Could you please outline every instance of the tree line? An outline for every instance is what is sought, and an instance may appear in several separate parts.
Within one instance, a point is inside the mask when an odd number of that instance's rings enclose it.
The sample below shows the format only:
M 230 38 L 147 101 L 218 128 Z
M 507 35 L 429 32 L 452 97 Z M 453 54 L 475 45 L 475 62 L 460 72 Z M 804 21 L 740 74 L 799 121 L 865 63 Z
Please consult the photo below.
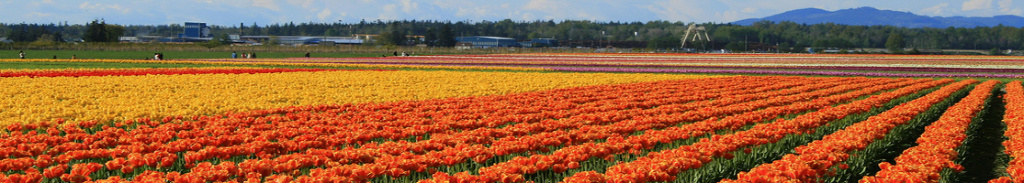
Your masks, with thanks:
M 212 35 L 329 36 L 349 36 L 357 34 L 379 34 L 376 44 L 399 45 L 424 44 L 435 46 L 454 46 L 453 38 L 461 36 L 496 36 L 527 40 L 535 38 L 553 38 L 565 43 L 592 42 L 614 44 L 619 42 L 640 43 L 648 48 L 666 49 L 679 48 L 681 38 L 688 27 L 689 23 L 664 21 L 632 22 L 604 22 L 581 20 L 547 21 L 515 21 L 507 19 L 499 21 L 419 21 L 415 20 L 315 23 L 290 23 L 261 25 L 256 23 L 225 26 L 210 25 Z M 754 51 L 766 49 L 775 49 L 786 52 L 799 52 L 807 48 L 829 49 L 888 48 L 894 47 L 924 49 L 970 49 L 977 50 L 1000 49 L 1024 49 L 1024 28 L 1005 26 L 962 28 L 958 27 L 940 28 L 909 28 L 890 26 L 859 26 L 828 23 L 818 24 L 800 24 L 792 22 L 779 22 L 761 21 L 748 26 L 710 23 L 697 24 L 706 28 L 711 41 L 687 44 L 688 48 L 709 50 L 726 49 L 738 51 Z M 89 31 L 99 23 L 104 28 L 123 31 L 118 35 L 131 36 L 157 36 L 172 37 L 184 31 L 182 24 L 156 25 L 112 25 L 94 21 L 81 25 L 55 24 L 0 24 L 0 34 L 13 41 L 26 42 L 41 40 L 84 40 L 91 35 Z M 568 45 L 561 46 L 602 46 L 598 45 Z M 896 35 L 900 39 L 889 39 Z M 423 36 L 416 40 L 413 36 Z

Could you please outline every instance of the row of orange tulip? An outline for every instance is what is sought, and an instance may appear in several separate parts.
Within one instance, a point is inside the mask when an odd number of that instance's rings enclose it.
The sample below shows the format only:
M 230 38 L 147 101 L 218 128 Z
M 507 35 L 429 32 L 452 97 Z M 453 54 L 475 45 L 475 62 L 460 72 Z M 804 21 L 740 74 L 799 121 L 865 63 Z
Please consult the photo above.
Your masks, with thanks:
M 807 100 L 856 88 L 880 84 L 891 81 L 866 79 L 859 81 L 850 81 L 852 84 L 831 88 L 827 85 L 814 85 L 770 92 L 776 94 L 757 94 L 751 95 L 765 98 L 744 99 L 743 95 L 735 95 L 739 101 L 749 101 L 718 107 L 708 110 L 698 110 L 681 112 L 677 114 L 657 115 L 650 118 L 644 118 L 624 121 L 604 126 L 592 126 L 582 130 L 574 130 L 562 132 L 544 133 L 519 138 L 505 139 L 495 143 L 487 150 L 499 152 L 522 152 L 526 150 L 534 150 L 547 151 L 546 147 L 579 144 L 586 144 L 598 139 L 617 139 L 622 140 L 622 136 L 635 132 L 652 129 L 658 129 L 720 116 L 728 116 L 742 113 L 761 108 L 782 105 L 797 101 Z M 524 174 L 533 173 L 554 167 L 559 173 L 567 167 L 572 167 L 570 159 L 550 158 L 538 158 L 544 156 L 536 156 L 532 157 L 516 157 L 505 163 L 498 163 L 503 166 L 480 168 L 481 176 L 469 176 L 465 174 L 456 174 L 463 177 L 457 179 L 497 181 L 501 178 L 512 179 L 522 178 Z M 616 154 L 619 150 L 606 149 L 611 151 L 593 152 L 604 154 L 594 156 L 601 157 Z M 588 148 L 593 146 L 581 145 L 583 146 L 570 146 L 570 149 Z M 443 174 L 438 174 L 438 179 L 445 179 Z M 556 161 L 544 161 L 539 159 L 554 160 Z M 827 89 L 813 92 L 822 88 Z M 564 148 L 555 152 L 562 152 Z M 650 146 L 654 143 L 645 143 Z M 473 157 L 464 157 L 468 159 Z M 656 139 L 664 139 L 660 137 Z M 659 140 L 651 140 L 655 142 Z
M 548 134 L 547 131 L 570 128 L 586 128 L 590 125 L 622 126 L 618 128 L 651 128 L 636 124 L 622 125 L 614 122 L 628 118 L 632 115 L 668 114 L 677 113 L 672 111 L 696 109 L 700 106 L 682 107 L 668 107 L 669 105 L 663 105 L 656 108 L 644 110 L 636 109 L 626 109 L 622 111 L 652 111 L 650 112 L 634 112 L 610 111 L 604 113 L 615 117 L 595 118 L 590 114 L 536 123 L 517 124 L 501 129 L 491 129 L 483 128 L 442 136 L 433 136 L 428 140 L 412 143 L 386 143 L 379 147 L 365 145 L 357 149 L 325 150 L 295 155 L 305 159 L 329 159 L 342 162 L 368 162 L 364 158 L 376 158 L 370 163 L 358 165 L 328 166 L 328 170 L 316 169 L 310 174 L 317 174 L 316 177 L 345 177 L 361 180 L 387 175 L 397 177 L 413 172 L 422 172 L 432 167 L 457 164 L 472 160 L 479 163 L 494 157 L 529 150 L 534 150 L 545 145 L 568 143 L 573 143 L 553 141 L 567 139 L 569 134 L 580 133 L 576 137 L 580 140 L 594 140 L 595 137 L 581 138 L 590 131 L 574 130 L 567 132 L 557 131 Z M 317 164 L 302 164 L 297 166 L 283 167 L 274 171 L 285 172 Z M 280 164 L 296 157 L 288 157 L 269 160 L 273 164 Z M 361 152 L 373 152 L 369 157 L 352 155 Z M 660 89 L 671 88 L 672 85 L 663 84 L 656 86 Z M 744 83 L 747 87 L 763 85 L 761 83 Z M 773 95 L 748 95 L 748 97 L 769 97 Z M 760 91 L 767 87 L 751 89 L 755 91 Z M 552 137 L 551 134 L 563 135 L 561 137 Z M 480 145 L 491 143 L 489 148 Z M 817 87 L 806 86 L 804 90 Z M 721 89 L 720 92 L 735 92 Z M 712 105 L 705 103 L 692 103 L 697 104 Z M 407 150 L 412 150 L 413 154 L 409 154 Z M 340 157 L 336 154 L 348 154 Z M 367 172 L 359 170 L 376 170 Z M 784 86 L 793 85 L 787 82 Z M 687 101 L 673 101 L 685 103 Z M 707 98 L 706 95 L 698 98 Z M 524 136 L 517 138 L 512 136 Z M 368 173 L 364 175 L 356 173 Z
M 276 173 L 288 173 L 297 167 L 322 166 L 338 166 L 345 165 L 331 158 L 341 157 L 325 146 L 331 139 L 321 137 L 341 130 L 330 129 L 330 125 L 316 126 L 328 119 L 308 112 L 293 111 L 282 115 L 273 115 L 257 118 L 223 118 L 228 116 L 201 117 L 197 119 L 167 118 L 160 120 L 142 120 L 117 124 L 124 127 L 106 127 L 92 134 L 76 128 L 61 131 L 51 128 L 21 129 L 10 136 L 5 143 L 29 149 L 39 145 L 47 146 L 46 141 L 53 143 L 53 147 L 45 151 L 34 151 L 15 149 L 16 155 L 25 157 L 56 156 L 54 162 L 63 164 L 97 158 L 108 157 L 115 159 L 102 163 L 109 168 L 121 168 L 107 171 L 121 172 L 130 177 L 142 170 L 158 168 L 191 169 L 202 166 L 203 162 L 190 161 L 195 153 L 203 151 L 222 160 L 232 158 L 233 150 L 260 159 L 247 159 L 238 164 L 239 172 L 258 173 L 263 177 Z M 632 93 L 646 88 L 657 87 L 661 89 L 673 90 L 701 83 L 716 84 L 723 86 L 742 85 L 742 87 L 725 87 L 718 92 L 734 98 L 716 100 L 712 102 L 696 102 L 703 105 L 687 107 L 693 109 L 703 106 L 725 105 L 750 99 L 767 98 L 779 95 L 753 94 L 744 91 L 756 91 L 763 93 L 797 94 L 825 86 L 833 86 L 839 83 L 855 81 L 881 83 L 880 79 L 808 78 L 790 77 L 741 77 L 737 78 L 704 79 L 697 82 L 684 80 L 677 82 L 685 84 L 674 87 L 668 82 L 637 84 Z M 434 102 L 433 107 L 412 102 L 402 106 L 397 103 L 367 104 L 360 109 L 379 111 L 385 116 L 394 116 L 396 111 L 409 111 L 408 107 L 418 110 L 425 109 L 430 110 L 441 109 L 445 104 L 453 108 L 466 107 L 458 102 Z M 358 147 L 366 152 L 376 151 L 371 142 Z M 589 90 L 607 95 L 622 96 L 619 92 L 603 90 Z M 373 161 L 384 161 L 388 159 L 361 155 L 352 159 L 369 158 Z M 805 84 L 820 82 L 824 84 L 805 86 L 790 84 L 799 80 Z M 649 103 L 628 104 L 641 108 L 656 107 Z M 203 175 L 205 171 L 195 170 L 194 174 L 179 174 L 185 177 Z M 773 90 L 795 86 L 799 88 L 778 92 Z M 262 134 L 258 136 L 243 137 L 231 134 Z M 178 157 L 171 152 L 184 152 L 189 155 Z M 649 114 L 663 113 L 667 110 L 683 110 L 676 107 Z M 371 167 L 363 170 L 397 170 Z M 583 89 L 561 90 L 560 92 L 587 91 Z M 475 97 L 461 100 L 467 102 L 486 97 Z M 306 151 L 315 156 L 300 156 L 302 151 Z M 529 94 L 527 98 L 548 95 L 540 94 Z M 760 86 L 779 81 L 786 81 L 775 85 Z M 606 101 L 582 98 L 578 101 Z M 430 136 L 430 140 L 439 139 L 446 136 Z M 329 110 L 321 110 L 326 114 L 338 114 Z M 252 129 L 236 129 L 242 126 L 250 126 Z M 345 105 L 333 108 L 338 109 L 356 105 Z M 383 110 L 390 106 L 397 106 L 392 110 Z M 524 95 L 510 95 L 512 99 Z M 666 100 L 666 102 L 682 102 L 678 100 Z M 456 150 L 465 146 L 450 147 Z M 660 98 L 672 98 L 666 94 Z M 458 142 L 463 140 L 454 139 L 450 142 Z M 543 128 L 523 128 L 528 129 L 547 129 Z M 678 95 L 684 93 L 669 93 Z
M 964 169 L 954 161 L 959 153 L 956 150 L 967 137 L 966 133 L 970 124 L 984 107 L 985 102 L 991 95 L 992 91 L 999 82 L 994 80 L 989 80 L 977 86 L 965 97 L 944 112 L 940 119 L 929 125 L 921 136 L 916 141 L 918 145 L 905 150 L 895 159 L 896 165 L 885 162 L 879 164 L 881 170 L 873 176 L 864 177 L 860 182 L 938 182 L 940 178 L 940 171 L 946 168 L 951 168 L 958 172 Z
M 826 97 L 780 106 L 768 107 L 719 120 L 713 119 L 678 127 L 673 127 L 662 130 L 646 132 L 642 135 L 632 136 L 623 141 L 613 141 L 597 144 L 598 149 L 622 149 L 613 153 L 624 153 L 628 151 L 634 153 L 651 148 L 656 144 L 685 139 L 706 134 L 723 129 L 730 129 L 735 130 L 740 127 L 769 120 L 777 116 L 800 112 L 855 98 L 859 96 L 921 82 L 925 80 L 919 81 L 905 81 L 893 83 L 886 85 L 874 85 L 870 87 L 851 85 L 847 86 L 864 89 Z M 671 168 L 642 168 L 651 172 L 643 171 L 642 176 L 634 176 L 630 179 L 621 172 L 615 172 L 615 170 L 632 170 L 622 166 L 636 166 L 642 164 L 632 164 L 648 161 L 649 157 L 641 157 L 634 162 L 625 164 L 619 164 L 611 167 L 605 172 L 614 175 L 609 177 L 593 172 L 586 172 L 575 175 L 565 180 L 569 182 L 584 182 L 598 180 L 602 181 L 643 182 L 652 180 L 644 177 L 648 175 L 655 176 L 655 172 L 676 172 L 699 167 L 702 163 L 707 163 L 710 158 L 702 158 L 696 159 L 688 165 Z M 587 153 L 582 153 L 590 150 L 567 147 L 561 149 L 550 155 L 541 155 L 551 157 L 555 159 L 565 159 L 569 163 L 584 161 L 589 158 L 598 157 Z M 697 143 L 723 143 L 718 141 L 720 136 L 713 136 L 711 141 L 702 140 Z M 852 88 L 832 88 L 827 90 L 844 91 Z M 713 148 L 698 148 L 702 150 L 710 150 Z M 650 154 L 664 153 L 662 152 L 651 152 Z M 528 166 L 526 165 L 508 164 L 518 166 Z M 672 177 L 661 177 L 667 180 Z M 484 169 L 480 170 L 483 175 Z M 670 173 L 665 175 L 675 175 Z M 720 155 L 724 153 L 715 153 Z M 639 172 L 633 172 L 639 175 Z
M 1002 143 L 1006 153 L 1011 159 L 1006 167 L 1006 172 L 1010 176 L 1004 176 L 991 181 L 996 183 L 1009 182 L 1020 182 L 1024 181 L 1024 88 L 1021 81 L 1014 81 L 1006 84 L 1005 89 L 1006 93 L 1002 98 L 1005 103 L 1005 112 L 1003 121 L 1006 127 L 1004 134 L 1007 139 Z
M 394 104 L 390 106 L 407 106 L 411 108 L 397 107 L 387 111 L 378 109 L 372 110 L 349 108 L 324 111 L 327 115 L 303 113 L 292 113 L 292 115 L 306 115 L 335 123 L 329 129 L 336 132 L 319 137 L 333 139 L 347 144 L 362 143 L 358 149 L 344 150 L 336 153 L 371 152 L 373 158 L 386 155 L 399 155 L 403 152 L 411 151 L 418 153 L 446 148 L 458 143 L 482 143 L 481 133 L 491 138 L 499 138 L 536 133 L 536 129 L 555 130 L 576 127 L 572 126 L 553 127 L 549 124 L 569 124 L 582 125 L 577 123 L 557 122 L 569 120 L 577 121 L 593 117 L 594 114 L 626 115 L 623 111 L 638 110 L 637 107 L 652 107 L 675 103 L 692 101 L 697 99 L 683 97 L 665 100 L 673 96 L 688 95 L 696 95 L 698 99 L 710 98 L 697 93 L 711 91 L 725 92 L 739 87 L 724 85 L 709 85 L 692 89 L 684 88 L 706 80 L 661 82 L 609 87 L 589 87 L 579 90 L 564 90 L 526 97 L 519 95 L 504 97 L 485 97 L 467 98 L 452 102 L 433 104 L 442 107 L 452 107 L 451 109 L 419 111 L 432 106 L 420 104 L 424 102 L 407 102 L 407 104 Z M 370 142 L 371 139 L 382 138 L 397 140 L 421 135 L 430 135 L 429 141 L 410 142 L 404 141 Z M 195 152 L 196 160 L 203 160 L 211 156 L 203 155 L 217 150 Z M 292 119 L 289 123 L 305 123 L 305 121 Z M 346 112 L 338 116 L 332 115 L 342 111 Z M 230 144 L 234 146 L 244 146 L 247 144 Z M 506 108 L 512 110 L 495 110 L 500 108 Z M 353 158 L 344 160 L 358 162 Z M 714 87 L 725 87 L 718 89 L 711 89 Z M 645 100 L 658 98 L 662 100 Z M 429 119 L 422 118 L 427 115 Z
M 479 169 L 481 176 L 470 176 L 466 174 L 457 174 L 453 177 L 442 174 L 435 175 L 435 181 L 452 180 L 474 180 L 499 181 L 498 177 L 520 177 L 543 170 L 550 170 L 560 173 L 568 169 L 578 168 L 581 161 L 591 158 L 608 158 L 612 155 L 628 152 L 635 153 L 645 149 L 650 149 L 660 142 L 664 143 L 698 136 L 720 129 L 736 128 L 743 125 L 760 121 L 773 116 L 795 113 L 806 110 L 811 106 L 799 101 L 808 100 L 823 96 L 832 95 L 854 89 L 868 87 L 874 90 L 867 93 L 856 92 L 852 95 L 843 94 L 838 96 L 850 98 L 880 90 L 922 81 L 906 81 L 887 85 L 882 83 L 891 83 L 893 80 L 877 80 L 872 82 L 860 83 L 854 82 L 850 84 L 788 96 L 780 96 L 765 100 L 752 101 L 705 111 L 694 111 L 681 116 L 703 116 L 701 112 L 712 112 L 733 111 L 710 116 L 730 116 L 720 120 L 714 118 L 661 130 L 650 130 L 636 136 L 630 136 L 624 139 L 620 135 L 626 134 L 612 134 L 598 137 L 605 138 L 610 138 L 608 142 L 594 144 L 589 142 L 560 149 L 549 155 L 537 155 L 529 157 L 518 157 L 506 162 L 499 163 L 494 166 Z M 660 123 L 673 124 L 679 121 L 697 121 L 702 118 L 688 119 L 683 118 L 672 121 L 654 121 Z M 753 112 L 747 110 L 735 110 L 737 106 L 744 108 L 761 109 Z M 834 95 L 823 100 L 837 100 Z M 881 87 L 869 87 L 869 86 L 885 85 Z M 575 144 L 579 142 L 571 142 L 563 144 Z M 800 102 L 795 104 L 785 105 L 792 102 Z M 597 129 L 593 131 L 609 131 Z M 592 132 L 586 135 L 595 134 Z
M 433 175 L 433 181 L 473 181 L 496 182 L 519 181 L 543 171 L 562 173 L 572 169 L 593 170 L 584 161 L 589 159 L 610 158 L 629 153 L 646 156 L 634 161 L 610 166 L 603 175 L 592 171 L 576 174 L 564 181 L 634 182 L 671 181 L 677 173 L 700 167 L 716 158 L 727 158 L 742 149 L 775 142 L 785 136 L 806 133 L 833 120 L 864 111 L 905 95 L 951 82 L 947 80 L 863 78 L 748 77 L 744 76 L 582 87 L 516 94 L 378 103 L 304 106 L 190 117 L 173 116 L 160 119 L 136 119 L 105 125 L 89 122 L 59 127 L 54 123 L 7 126 L 10 132 L 0 133 L 0 182 L 96 182 L 154 181 L 159 182 L 282 181 L 313 182 L 378 181 L 390 178 L 399 182 L 408 182 Z M 857 137 L 856 132 L 877 138 L 911 114 L 914 109 L 905 105 L 930 107 L 926 100 L 946 99 L 942 94 L 977 81 L 965 81 L 949 86 L 829 136 L 822 141 Z M 780 161 L 811 157 L 803 160 L 832 156 L 836 159 L 817 160 L 815 167 L 795 162 L 786 166 L 802 170 L 803 181 L 811 180 L 841 162 L 845 154 L 872 138 L 834 143 L 816 142 L 796 149 L 800 155 L 790 155 Z M 650 150 L 660 145 L 693 139 L 708 134 L 712 137 L 670 150 Z M 772 164 L 766 164 L 751 171 L 786 178 L 786 169 L 771 170 L 784 173 L 765 173 Z M 791 120 L 773 120 L 781 116 L 808 112 Z M 717 130 L 737 130 L 750 129 L 713 136 Z M 821 156 L 815 148 L 823 151 L 841 149 Z M 832 107 L 867 95 L 871 97 Z M 883 128 L 862 123 L 882 124 Z
M 689 145 L 682 146 L 675 149 L 651 153 L 634 161 L 615 165 L 607 169 L 604 175 L 594 172 L 583 172 L 567 178 L 566 182 L 585 182 L 595 180 L 615 182 L 634 182 L 667 181 L 675 180 L 675 175 L 680 172 L 698 168 L 715 158 L 723 157 L 728 158 L 732 156 L 731 152 L 754 146 L 776 142 L 788 135 L 805 133 L 819 126 L 848 115 L 867 111 L 876 106 L 894 99 L 928 88 L 951 82 L 951 80 L 943 80 L 924 82 L 926 80 L 916 80 L 869 87 L 857 91 L 820 99 L 795 104 L 789 107 L 802 111 L 816 109 L 820 110 L 803 114 L 790 120 L 780 119 L 772 122 L 755 125 L 748 130 L 736 132 L 731 134 L 715 135 L 708 139 Z M 871 96 L 871 97 L 834 107 L 825 107 L 880 91 L 888 90 L 895 88 L 900 89 L 886 93 Z M 751 120 L 745 123 L 739 123 L 740 119 L 730 121 L 727 117 L 723 122 L 732 122 L 736 124 L 746 124 L 770 119 L 759 119 Z M 767 108 L 758 111 L 782 110 L 780 109 Z
M 944 100 L 957 91 L 969 85 L 979 81 L 973 80 L 966 80 L 945 86 L 927 95 L 909 102 L 901 104 L 881 114 L 869 117 L 867 120 L 854 124 L 811 143 L 795 148 L 796 153 L 786 155 L 779 160 L 758 166 L 746 172 L 739 173 L 736 180 L 728 180 L 724 182 L 783 182 L 787 181 L 814 182 L 819 178 L 828 175 L 828 170 L 833 167 L 840 166 L 839 164 L 849 158 L 849 153 L 854 150 L 863 149 L 872 142 L 883 137 L 896 126 L 904 124 L 919 114 L 927 110 L 933 105 Z
M 229 159 L 231 151 L 242 151 L 260 158 L 268 158 L 314 147 L 322 148 L 333 139 L 318 138 L 341 131 L 332 124 L 322 124 L 326 119 L 308 112 L 296 111 L 282 115 L 271 115 L 260 118 L 225 118 L 217 116 L 188 119 L 178 118 L 166 118 L 162 120 L 142 120 L 117 123 L 117 127 L 106 127 L 90 135 L 80 128 L 69 128 L 62 131 L 47 123 L 33 128 L 17 129 L 10 136 L 0 139 L 9 155 L 19 157 L 57 156 L 55 161 L 59 164 L 104 157 L 114 158 L 113 162 L 130 162 L 107 164 L 108 168 L 117 167 L 124 171 L 126 167 L 166 168 L 165 160 L 185 159 L 185 162 L 194 163 L 189 155 L 203 151 L 217 151 L 212 154 L 223 159 Z M 614 96 L 648 93 L 653 86 L 669 91 L 703 83 L 716 83 L 710 87 L 743 84 L 750 87 L 759 85 L 752 81 L 765 81 L 763 77 L 746 77 L 730 83 L 728 78 L 690 81 L 690 80 L 634 84 L 625 86 L 599 86 L 503 96 L 460 98 L 414 102 L 375 104 L 358 105 L 361 110 L 379 111 L 378 116 L 393 117 L 401 111 L 420 110 L 425 112 L 438 111 L 450 112 L 455 109 L 464 109 L 468 103 L 477 102 L 497 104 L 508 99 L 525 98 L 517 101 L 545 103 L 542 98 L 561 99 L 565 101 L 548 104 L 552 107 L 578 102 L 591 103 L 602 103 L 598 107 L 616 104 L 604 102 Z M 466 112 L 481 112 L 494 113 L 494 109 L 526 107 L 531 103 L 497 105 L 491 110 L 476 111 L 470 110 Z M 633 107 L 650 107 L 658 103 L 650 103 L 641 99 L 631 99 Z M 258 164 L 269 166 L 265 161 L 245 161 L 239 167 L 252 167 Z M 684 93 L 662 93 L 660 98 L 670 98 Z M 608 96 L 597 99 L 578 97 L 595 94 Z M 797 77 L 775 77 L 783 81 L 800 79 Z M 176 157 L 173 152 L 188 151 L 184 157 Z M 247 147 L 237 149 L 235 144 L 250 143 Z M 321 114 L 333 115 L 337 111 L 323 110 Z M 353 104 L 334 108 L 350 110 Z M 243 137 L 226 133 L 259 135 Z M 693 90 L 688 94 L 699 94 L 702 90 Z M 247 129 L 229 130 L 244 126 L 252 128 Z M 288 164 L 280 163 L 274 167 L 282 167 Z M 227 146 L 233 148 L 205 148 Z M 665 100 L 665 102 L 680 102 L 675 100 Z M 390 106 L 394 110 L 382 110 Z M 729 92 L 727 87 L 720 92 Z M 312 143 L 306 140 L 321 140 Z M 193 166 L 174 163 L 178 166 Z M 680 83 L 671 88 L 673 82 Z M 50 146 L 49 150 L 41 150 Z M 79 125 L 87 127 L 93 125 Z

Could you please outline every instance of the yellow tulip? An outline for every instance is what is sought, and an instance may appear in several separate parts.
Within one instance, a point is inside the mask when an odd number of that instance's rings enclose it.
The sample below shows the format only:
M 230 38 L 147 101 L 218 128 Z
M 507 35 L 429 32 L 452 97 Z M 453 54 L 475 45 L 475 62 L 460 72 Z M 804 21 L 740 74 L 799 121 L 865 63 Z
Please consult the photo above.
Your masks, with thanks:
M 431 71 L 323 71 L 250 74 L 147 75 L 141 76 L 67 77 L 46 77 L 32 78 L 24 77 L 0 78 L 0 106 L 0 127 L 15 123 L 35 123 L 63 118 L 70 123 L 95 120 L 101 122 L 121 121 L 138 118 L 158 119 L 169 116 L 187 116 L 220 114 L 230 112 L 278 108 L 290 106 L 401 101 L 504 94 L 583 86 L 713 77 L 717 76 L 658 74 L 614 73 L 561 73 L 505 72 Z

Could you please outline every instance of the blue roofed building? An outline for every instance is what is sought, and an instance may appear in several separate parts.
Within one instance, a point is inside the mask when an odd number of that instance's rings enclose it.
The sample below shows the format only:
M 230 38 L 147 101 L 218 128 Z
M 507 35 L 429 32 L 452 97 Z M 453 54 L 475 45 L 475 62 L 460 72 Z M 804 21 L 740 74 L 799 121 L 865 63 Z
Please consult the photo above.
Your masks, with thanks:
M 205 38 L 209 37 L 210 32 L 210 28 L 205 23 L 189 22 L 185 22 L 184 29 L 184 33 L 183 35 L 179 35 L 179 37 L 190 38 Z
M 551 47 L 556 46 L 558 45 L 558 41 L 556 39 L 552 38 L 535 38 L 530 40 L 534 47 Z
M 504 37 L 484 36 L 470 36 L 466 37 L 457 37 L 456 40 L 460 45 L 465 45 L 474 47 L 478 48 L 501 47 L 517 47 L 520 45 L 515 39 L 511 38 Z

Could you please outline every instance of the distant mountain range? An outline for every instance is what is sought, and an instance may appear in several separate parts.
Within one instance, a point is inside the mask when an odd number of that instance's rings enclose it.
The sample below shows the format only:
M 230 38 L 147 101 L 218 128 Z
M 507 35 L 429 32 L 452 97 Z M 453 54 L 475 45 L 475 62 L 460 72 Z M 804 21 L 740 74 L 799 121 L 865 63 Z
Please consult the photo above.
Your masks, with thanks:
M 918 15 L 912 13 L 887 10 L 881 10 L 870 7 L 862 7 L 860 8 L 848 9 L 833 11 L 828 11 L 814 8 L 798 9 L 762 18 L 756 18 L 748 19 L 732 22 L 733 24 L 744 25 L 751 25 L 755 22 L 766 20 L 776 22 L 789 21 L 802 24 L 809 24 L 830 23 L 849 25 L 888 25 L 902 27 L 918 28 L 923 27 L 941 28 L 954 27 L 963 27 L 970 28 L 979 26 L 988 27 L 992 27 L 1001 24 L 1005 26 L 1020 27 L 1024 27 L 1024 17 L 1009 15 L 1005 15 L 990 17 L 964 17 L 960 16 L 952 17 L 933 17 Z

